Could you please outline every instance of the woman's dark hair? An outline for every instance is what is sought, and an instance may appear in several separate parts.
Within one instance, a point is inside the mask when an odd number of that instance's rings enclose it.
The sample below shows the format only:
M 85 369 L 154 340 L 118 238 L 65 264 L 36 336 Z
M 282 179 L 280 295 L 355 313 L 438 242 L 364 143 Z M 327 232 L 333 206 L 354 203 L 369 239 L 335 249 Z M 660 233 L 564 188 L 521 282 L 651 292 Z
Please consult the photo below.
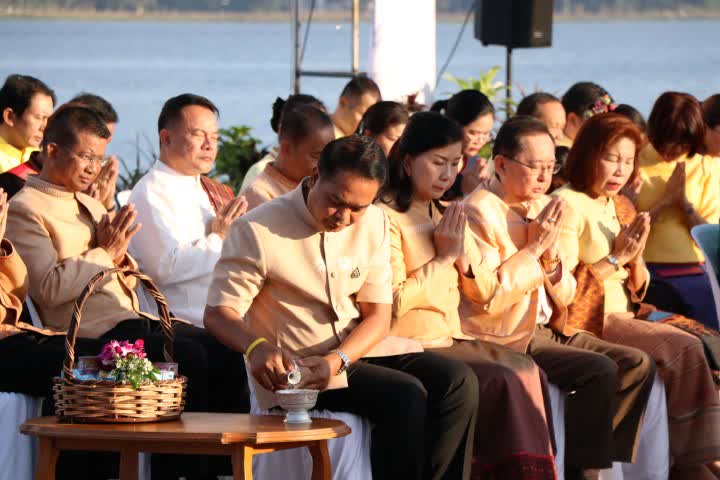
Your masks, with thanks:
M 686 93 L 674 92 L 665 92 L 656 100 L 648 120 L 648 139 L 660 155 L 667 159 L 672 156 L 685 154 L 692 156 L 702 151 L 704 147 L 706 127 L 702 109 L 698 100 L 694 97 Z
M 720 124 L 720 94 L 716 94 L 707 98 L 702 104 L 703 114 L 707 127 L 715 129 L 714 128 Z
M 287 109 L 283 112 L 279 137 L 282 140 L 287 139 L 294 143 L 302 141 L 309 136 L 311 132 L 321 130 L 325 128 L 333 129 L 333 125 L 329 116 L 323 111 L 311 105 L 306 104 Z
M 586 112 L 592 109 L 596 104 L 600 100 L 607 96 L 612 100 L 609 94 L 604 88 L 597 84 L 592 82 L 578 82 L 571 86 L 563 96 L 561 102 L 567 114 L 573 113 L 582 118 Z
M 8 108 L 12 109 L 13 113 L 18 116 L 22 116 L 30 104 L 33 96 L 38 93 L 50 96 L 55 105 L 56 99 L 54 92 L 44 83 L 36 78 L 29 76 L 16 74 L 12 74 L 7 77 L 4 84 L 0 89 L 0 124 L 4 123 L 1 113 Z
M 494 141 L 492 153 L 493 158 L 499 155 L 509 158 L 513 158 L 520 153 L 522 147 L 521 142 L 522 138 L 530 135 L 543 134 L 548 136 L 554 144 L 554 140 L 547 127 L 543 122 L 533 117 L 524 115 L 516 115 L 505 122 L 501 127 Z
M 540 114 L 539 109 L 542 105 L 553 102 L 561 102 L 558 98 L 551 94 L 543 92 L 537 92 L 524 97 L 518 105 L 516 112 L 516 115 L 524 115 L 538 118 Z
M 327 108 L 321 101 L 312 95 L 302 94 L 293 94 L 284 99 L 277 97 L 272 106 L 272 116 L 270 122 L 273 131 L 277 133 L 279 132 L 283 112 L 286 108 L 289 109 L 303 105 L 310 105 L 326 113 L 327 113 Z
M 486 95 L 476 90 L 462 90 L 451 97 L 450 99 L 436 102 L 431 106 L 431 111 L 442 113 L 455 121 L 464 127 L 471 123 L 480 117 L 489 114 L 495 115 L 495 108 Z
M 381 187 L 385 184 L 387 176 L 387 160 L 381 147 L 371 138 L 358 135 L 352 135 L 334 140 L 325 146 L 318 162 L 319 178 L 331 179 L 341 172 L 347 172 L 356 174 L 364 178 L 378 181 Z
M 645 119 L 641 113 L 636 109 L 630 105 L 626 104 L 620 104 L 615 108 L 614 112 L 625 116 L 631 120 L 638 128 L 644 135 L 647 131 L 647 123 Z
M 60 107 L 49 117 L 47 125 L 44 132 L 43 145 L 54 143 L 67 148 L 75 146 L 80 133 L 87 133 L 105 139 L 110 138 L 110 132 L 101 116 L 95 110 L 90 107 L 76 103 L 69 103 Z
M 643 144 L 643 136 L 637 126 L 626 116 L 612 112 L 595 115 L 583 123 L 576 137 L 564 167 L 565 175 L 568 181 L 576 190 L 590 195 L 592 187 L 599 170 L 598 166 L 608 148 L 623 138 L 628 138 L 634 142 L 635 148 L 634 169 L 628 183 L 632 182 L 638 174 L 638 162 L 640 150 Z
M 405 169 L 404 161 L 406 157 L 415 157 L 431 150 L 462 142 L 463 136 L 462 127 L 455 121 L 437 112 L 420 112 L 411 116 L 402 135 L 392 148 L 389 155 L 389 168 L 390 172 L 388 182 L 381 195 L 382 201 L 394 207 L 400 212 L 404 212 L 408 210 L 412 201 L 413 193 L 412 181 Z
M 391 101 L 380 101 L 370 107 L 363 116 L 356 133 L 361 134 L 369 133 L 373 135 L 377 135 L 382 133 L 389 127 L 400 124 L 407 124 L 409 117 L 408 109 L 403 105 L 397 102 Z
M 158 132 L 168 127 L 181 118 L 182 110 L 187 107 L 192 106 L 199 106 L 207 109 L 217 116 L 219 112 L 218 108 L 207 98 L 194 94 L 186 93 L 171 98 L 166 101 L 161 110 L 158 120 Z
M 99 96 L 91 93 L 82 92 L 69 101 L 69 103 L 78 103 L 94 109 L 106 123 L 118 123 L 119 118 L 117 113 L 110 102 Z

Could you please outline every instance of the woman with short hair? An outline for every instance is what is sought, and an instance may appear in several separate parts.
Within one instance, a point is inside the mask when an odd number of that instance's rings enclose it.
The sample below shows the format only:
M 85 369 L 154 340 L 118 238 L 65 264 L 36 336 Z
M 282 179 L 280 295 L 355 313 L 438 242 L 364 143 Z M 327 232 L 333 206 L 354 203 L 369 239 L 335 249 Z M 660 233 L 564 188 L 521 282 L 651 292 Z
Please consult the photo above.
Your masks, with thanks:
M 629 200 L 620 194 L 620 190 L 637 174 L 638 153 L 643 143 L 643 136 L 631 120 L 619 114 L 609 113 L 595 116 L 587 121 L 580 130 L 566 164 L 569 184 L 552 194 L 566 200 L 569 210 L 560 239 L 560 251 L 565 267 L 574 272 L 577 283 L 575 298 L 569 306 L 569 323 L 577 328 L 589 331 L 608 341 L 641 349 L 651 355 L 665 384 L 667 395 L 671 450 L 674 461 L 672 478 L 704 479 L 701 465 L 720 459 L 720 399 L 701 339 L 672 325 L 639 319 L 659 320 L 669 316 L 647 305 L 641 305 L 650 277 L 643 260 L 643 249 L 650 233 L 650 219 L 646 211 L 638 214 Z M 695 328 L 689 319 L 674 319 L 682 326 Z
M 705 260 L 703 253 L 693 240 L 690 231 L 694 226 L 709 223 L 717 223 L 720 217 L 720 171 L 715 158 L 703 155 L 706 127 L 701 106 L 697 99 L 686 93 L 666 92 L 657 99 L 648 121 L 648 138 L 650 143 L 640 152 L 639 171 L 643 184 L 637 199 L 637 208 L 650 214 L 651 228 L 643 255 L 652 276 L 647 298 L 649 302 L 665 310 L 695 319 L 708 326 L 718 329 L 718 320 L 710 284 L 704 264 Z

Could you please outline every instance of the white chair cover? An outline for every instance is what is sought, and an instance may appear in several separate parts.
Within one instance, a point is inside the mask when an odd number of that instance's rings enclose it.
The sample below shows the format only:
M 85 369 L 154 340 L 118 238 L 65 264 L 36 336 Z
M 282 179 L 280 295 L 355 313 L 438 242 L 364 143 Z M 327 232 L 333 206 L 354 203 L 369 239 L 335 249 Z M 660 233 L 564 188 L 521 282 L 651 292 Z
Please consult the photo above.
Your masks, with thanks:
M 310 415 L 315 418 L 324 418 L 341 420 L 349 426 L 353 432 L 349 435 L 341 438 L 332 439 L 328 441 L 328 448 L 332 466 L 332 478 L 336 480 L 368 480 L 372 478 L 370 458 L 370 441 L 371 427 L 368 421 L 356 415 L 342 412 L 333 412 L 326 410 L 311 410 Z M 264 479 L 303 480 L 310 480 L 312 472 L 312 460 L 307 448 L 298 448 L 254 456 L 253 462 L 253 478 Z M 251 394 L 251 414 L 265 415 L 281 413 L 260 409 L 256 400 L 252 382 L 249 382 Z
M 551 410 L 553 418 L 553 426 L 557 451 L 555 457 L 555 464 L 558 476 L 558 480 L 564 480 L 565 430 L 565 408 L 566 394 L 553 384 L 549 384 L 549 390 L 551 406 Z
M 720 271 L 720 265 L 717 263 L 720 262 L 720 225 L 716 224 L 705 224 L 696 226 L 691 229 L 691 235 L 700 249 L 701 249 L 706 260 L 705 265 L 710 283 L 716 310 L 716 316 L 720 322 L 720 286 L 718 280 Z
M 599 480 L 667 480 L 669 476 L 670 464 L 669 437 L 665 387 L 661 378 L 656 376 L 645 411 L 641 429 L 639 444 L 635 463 L 614 463 L 612 468 L 600 472 Z
M 34 467 L 37 460 L 37 440 L 33 437 L 24 435 L 19 432 L 20 425 L 26 420 L 40 415 L 42 399 L 16 393 L 0 393 L 0 466 L 0 480 L 33 480 Z

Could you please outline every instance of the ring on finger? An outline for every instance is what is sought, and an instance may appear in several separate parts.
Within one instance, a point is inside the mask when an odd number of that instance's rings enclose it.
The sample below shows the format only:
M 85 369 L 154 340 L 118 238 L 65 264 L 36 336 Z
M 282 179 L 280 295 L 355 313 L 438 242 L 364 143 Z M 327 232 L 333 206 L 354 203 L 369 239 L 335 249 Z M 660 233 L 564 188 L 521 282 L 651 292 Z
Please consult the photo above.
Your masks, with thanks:
M 552 217 L 551 217 L 546 220 L 550 223 L 554 223 L 556 222 L 556 218 Z

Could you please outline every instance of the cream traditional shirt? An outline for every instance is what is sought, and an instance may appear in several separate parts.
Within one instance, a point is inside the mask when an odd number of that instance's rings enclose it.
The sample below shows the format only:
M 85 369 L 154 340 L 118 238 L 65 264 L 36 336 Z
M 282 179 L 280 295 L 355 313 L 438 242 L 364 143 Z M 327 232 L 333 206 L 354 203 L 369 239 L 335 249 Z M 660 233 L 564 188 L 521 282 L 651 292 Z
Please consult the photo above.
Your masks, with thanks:
M 261 173 L 257 175 L 253 181 L 245 188 L 241 191 L 240 195 L 244 196 L 248 203 L 248 211 L 270 200 L 288 193 L 297 187 L 299 183 L 288 178 L 284 175 L 270 162 Z
M 37 308 L 44 326 L 54 331 L 61 332 L 68 330 L 75 301 L 93 277 L 100 272 L 117 267 L 106 250 L 97 246 L 97 224 L 107 212 L 100 202 L 82 193 L 74 193 L 56 185 L 44 181 L 34 176 L 29 176 L 25 186 L 10 201 L 6 238 L 10 239 L 27 266 L 29 278 L 29 293 Z M 83 308 L 79 336 L 97 338 L 124 320 L 139 318 L 135 279 L 116 274 L 103 282 L 89 298 Z M 137 263 L 127 254 L 123 264 L 137 269 Z
M 273 147 L 263 158 L 251 166 L 246 173 L 243 179 L 241 186 L 241 191 L 245 189 L 254 179 L 257 176 L 263 171 L 268 164 L 276 160 L 278 153 L 278 147 Z
M 435 227 L 443 216 L 433 204 L 414 202 L 407 211 L 402 213 L 385 204 L 381 204 L 389 219 L 390 229 L 391 262 L 393 274 L 393 322 L 390 334 L 417 340 L 426 348 L 438 348 L 451 346 L 454 339 L 471 339 L 475 338 L 462 332 L 460 317 L 458 311 L 460 303 L 460 282 L 468 284 L 467 292 L 481 291 L 489 287 L 488 277 L 491 273 L 479 261 L 474 243 L 468 232 L 466 251 L 470 250 L 473 278 L 466 277 L 458 272 L 454 265 L 443 266 L 435 259 L 436 253 L 433 237 Z
M 148 173 L 134 187 L 129 200 L 138 210 L 137 222 L 143 226 L 131 241 L 130 252 L 137 260 L 141 270 L 152 278 L 165 296 L 174 315 L 202 327 L 204 308 L 215 265 L 220 256 L 223 241 L 216 233 L 209 233 L 209 225 L 216 216 L 207 194 L 201 185 L 199 176 L 182 175 L 158 160 Z
M 324 232 L 306 206 L 302 185 L 289 193 L 264 204 L 245 215 L 233 224 L 223 246 L 222 255 L 216 266 L 208 297 L 208 305 L 229 307 L 238 312 L 258 335 L 299 357 L 322 355 L 337 347 L 361 320 L 358 302 L 392 304 L 390 254 L 387 218 L 379 207 L 370 206 L 358 222 L 338 232 Z M 418 343 L 387 336 L 367 356 L 385 356 L 423 350 Z M 274 403 L 256 382 L 256 390 L 262 409 Z M 347 377 L 343 374 L 331 377 L 329 388 L 347 387 Z
M 576 282 L 570 270 L 561 264 L 562 274 L 557 284 L 551 284 L 538 260 L 523 250 L 528 241 L 528 223 L 538 215 L 551 199 L 546 195 L 535 201 L 509 205 L 502 200 L 502 188 L 497 179 L 492 179 L 488 190 L 477 189 L 464 200 L 465 210 L 472 235 L 487 267 L 493 272 L 491 279 L 494 283 L 492 293 L 483 301 L 463 299 L 460 310 L 464 331 L 480 339 L 506 345 L 524 351 L 533 335 L 537 323 L 548 323 L 554 330 L 563 332 L 567 313 L 566 305 L 572 301 L 575 292 Z M 547 295 L 547 299 L 541 299 L 539 295 Z

